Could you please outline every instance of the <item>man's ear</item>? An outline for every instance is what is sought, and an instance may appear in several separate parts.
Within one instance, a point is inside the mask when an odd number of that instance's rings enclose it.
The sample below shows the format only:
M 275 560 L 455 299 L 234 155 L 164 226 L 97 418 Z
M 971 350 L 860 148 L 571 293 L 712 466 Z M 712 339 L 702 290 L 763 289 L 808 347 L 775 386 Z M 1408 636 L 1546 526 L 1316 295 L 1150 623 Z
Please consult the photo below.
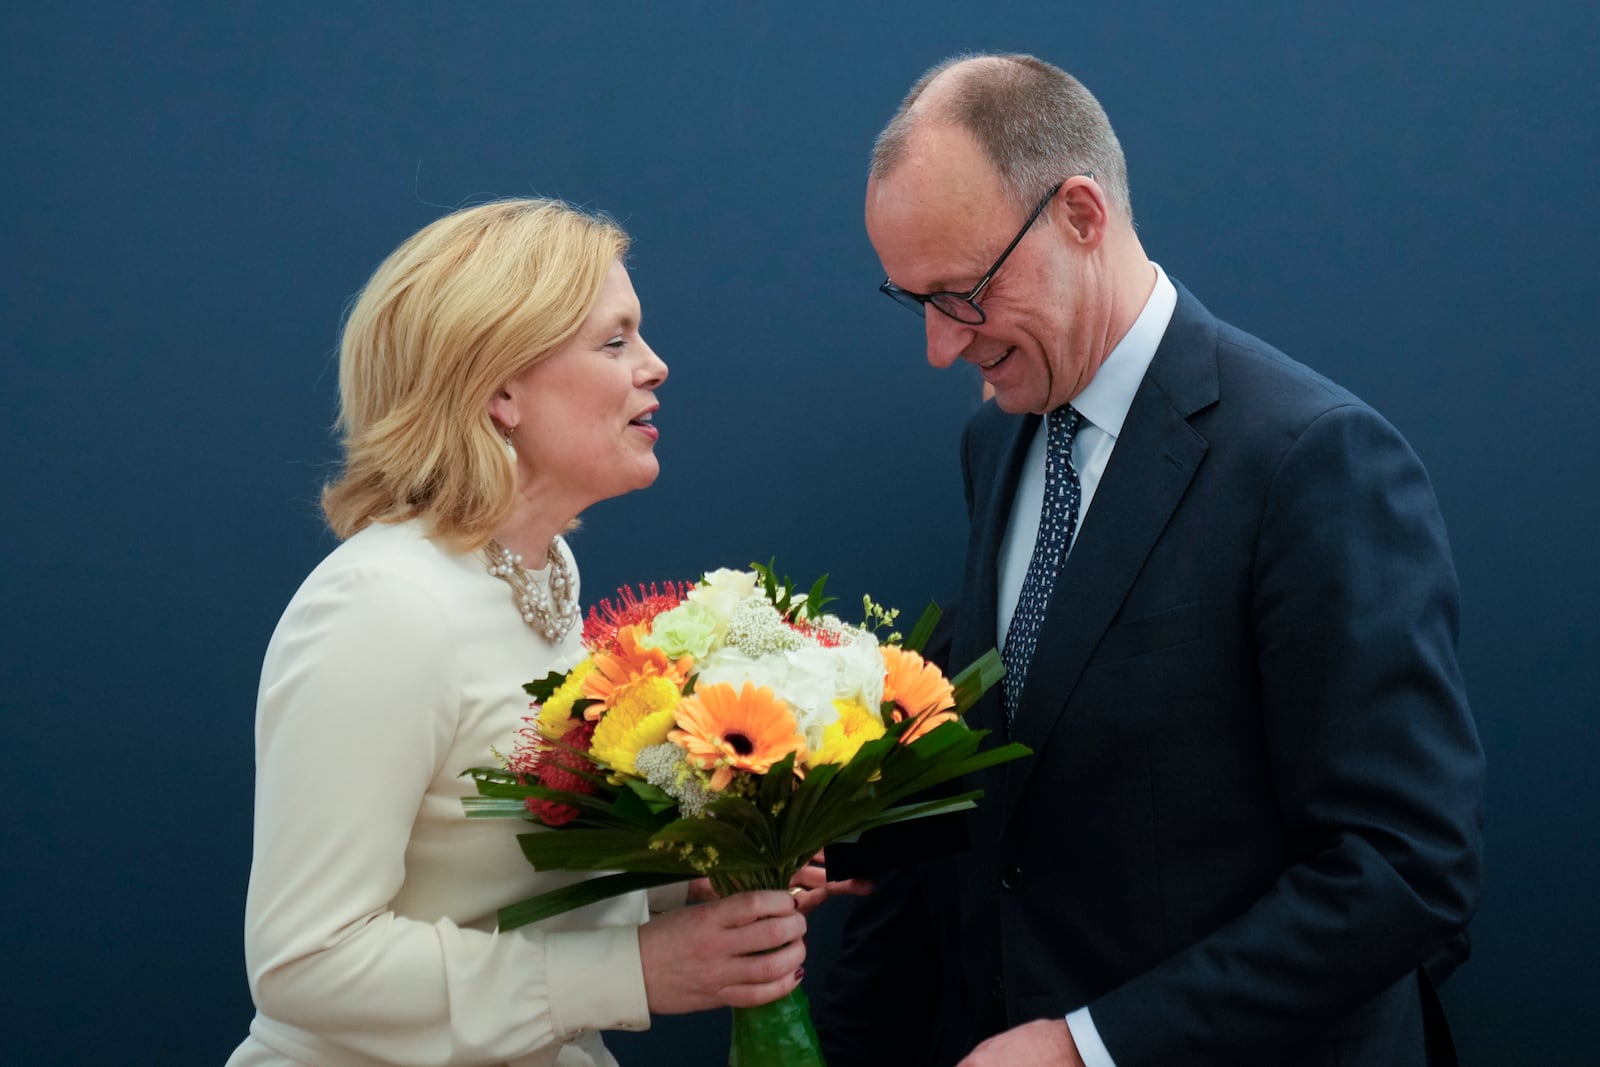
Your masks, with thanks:
M 1109 210 L 1104 192 L 1090 175 L 1077 175 L 1063 183 L 1055 198 L 1054 213 L 1062 222 L 1063 231 L 1069 239 L 1088 249 L 1096 248 L 1105 237 L 1109 216 Z

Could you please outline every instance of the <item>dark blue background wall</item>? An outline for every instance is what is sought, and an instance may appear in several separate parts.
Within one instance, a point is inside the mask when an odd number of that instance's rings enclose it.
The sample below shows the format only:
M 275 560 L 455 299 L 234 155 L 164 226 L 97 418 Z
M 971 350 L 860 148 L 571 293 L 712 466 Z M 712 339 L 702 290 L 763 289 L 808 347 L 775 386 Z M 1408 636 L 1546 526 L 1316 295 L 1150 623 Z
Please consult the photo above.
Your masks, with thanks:
M 860 224 L 864 161 L 872 136 L 919 71 L 956 49 L 1029 49 L 1076 72 L 1102 97 L 1124 141 L 1146 248 L 1216 311 L 1355 389 L 1401 426 L 1431 469 L 1454 540 L 1464 592 L 1462 654 L 1492 770 L 1489 879 L 1472 962 L 1444 991 L 1468 1063 L 1585 1063 L 1599 1039 L 1595 1007 L 1597 579 L 1593 550 L 1597 470 L 1594 243 L 1600 238 L 1596 7 L 1578 3 L 1346 4 L 1274 5 L 876 3 L 588 5 L 469 3 L 145 3 L 11 4 L 0 18 L 0 393 L 5 482 L 1 769 L 6 785 L 0 1059 L 7 1063 L 220 1063 L 250 1018 L 239 939 L 250 834 L 253 696 L 260 654 L 283 603 L 330 543 L 313 503 L 332 456 L 335 329 L 342 305 L 398 240 L 450 207 L 492 194 L 554 194 L 615 212 L 638 238 L 633 271 L 651 341 L 673 366 L 661 414 L 663 475 L 655 490 L 596 508 L 575 543 L 590 591 L 775 555 L 788 570 L 906 605 L 951 593 L 963 536 L 954 443 L 978 382 L 925 368 L 917 323 L 873 292 L 881 276 Z M 632 1063 L 714 1063 L 720 1020 L 675 1023 L 618 1044 Z M 812 935 L 822 981 L 833 918 Z

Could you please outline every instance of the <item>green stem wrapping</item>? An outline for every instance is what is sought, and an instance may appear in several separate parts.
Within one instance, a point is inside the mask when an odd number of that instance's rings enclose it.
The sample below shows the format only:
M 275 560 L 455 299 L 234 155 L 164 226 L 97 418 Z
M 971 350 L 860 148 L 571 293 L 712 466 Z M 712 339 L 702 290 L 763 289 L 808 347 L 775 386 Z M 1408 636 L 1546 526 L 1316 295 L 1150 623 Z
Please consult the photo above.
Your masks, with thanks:
M 825 1067 L 817 1034 L 811 1019 L 808 1000 L 802 988 L 798 986 L 786 996 L 768 1004 L 750 1008 L 733 1008 L 732 1037 L 728 1063 L 730 1067 Z

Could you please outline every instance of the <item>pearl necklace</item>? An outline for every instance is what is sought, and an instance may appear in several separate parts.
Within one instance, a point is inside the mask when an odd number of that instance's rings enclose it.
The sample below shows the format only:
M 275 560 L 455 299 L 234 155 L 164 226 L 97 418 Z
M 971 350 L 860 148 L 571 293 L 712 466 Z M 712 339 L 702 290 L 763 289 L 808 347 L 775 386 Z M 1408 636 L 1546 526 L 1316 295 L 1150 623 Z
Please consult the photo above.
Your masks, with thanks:
M 559 538 L 551 541 L 547 557 L 549 568 L 549 592 L 522 564 L 522 556 L 491 540 L 485 550 L 488 562 L 488 573 L 504 581 L 512 587 L 516 604 L 524 622 L 552 643 L 560 642 L 579 620 L 580 612 L 574 587 L 572 569 L 558 547 Z

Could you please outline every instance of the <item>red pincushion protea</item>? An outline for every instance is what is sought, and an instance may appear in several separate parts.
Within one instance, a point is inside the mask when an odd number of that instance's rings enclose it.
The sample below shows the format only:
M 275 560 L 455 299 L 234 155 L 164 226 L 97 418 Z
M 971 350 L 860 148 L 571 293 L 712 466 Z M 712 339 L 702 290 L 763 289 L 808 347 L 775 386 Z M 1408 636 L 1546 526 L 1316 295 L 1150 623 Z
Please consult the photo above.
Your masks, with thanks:
M 539 740 L 535 746 L 521 747 L 511 761 L 513 771 L 547 788 L 587 795 L 594 793 L 595 784 L 573 771 L 592 773 L 595 766 L 582 755 L 591 748 L 596 722 L 584 722 L 570 729 L 559 741 Z M 530 796 L 525 801 L 526 809 L 547 826 L 560 826 L 577 817 L 579 810 L 572 805 Z
M 835 630 L 826 629 L 805 618 L 798 618 L 787 623 L 789 628 L 826 648 L 837 648 L 845 642 L 843 636 Z
M 637 592 L 631 587 L 619 588 L 615 602 L 605 598 L 591 608 L 583 629 L 583 642 L 588 649 L 616 651 L 616 632 L 626 626 L 649 623 L 658 615 L 679 605 L 694 586 L 693 582 L 665 582 L 662 586 L 652 583 L 647 587 L 641 583 Z

